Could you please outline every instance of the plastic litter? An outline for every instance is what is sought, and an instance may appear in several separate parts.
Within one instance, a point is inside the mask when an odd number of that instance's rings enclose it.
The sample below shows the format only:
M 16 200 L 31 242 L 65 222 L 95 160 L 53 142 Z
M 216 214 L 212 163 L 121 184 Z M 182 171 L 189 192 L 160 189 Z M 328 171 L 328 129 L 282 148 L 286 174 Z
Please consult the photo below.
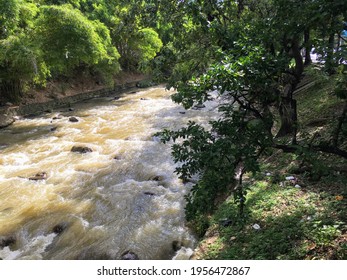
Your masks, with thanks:
M 259 230 L 261 229 L 260 225 L 256 224 L 255 223 L 252 227 L 254 228 L 252 229 Z

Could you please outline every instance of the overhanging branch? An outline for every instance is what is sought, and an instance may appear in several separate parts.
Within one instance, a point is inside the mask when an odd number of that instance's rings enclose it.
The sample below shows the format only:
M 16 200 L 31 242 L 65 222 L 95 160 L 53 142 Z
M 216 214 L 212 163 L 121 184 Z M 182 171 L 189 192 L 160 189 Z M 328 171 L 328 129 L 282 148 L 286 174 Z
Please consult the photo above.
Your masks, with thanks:
M 347 151 L 341 150 L 340 148 L 332 146 L 326 145 L 315 145 L 308 148 L 311 150 L 318 151 L 331 154 L 337 155 L 347 159 Z M 273 147 L 277 149 L 279 149 L 286 153 L 293 153 L 297 152 L 301 150 L 306 147 L 304 147 L 299 145 L 288 145 L 278 144 L 274 144 Z

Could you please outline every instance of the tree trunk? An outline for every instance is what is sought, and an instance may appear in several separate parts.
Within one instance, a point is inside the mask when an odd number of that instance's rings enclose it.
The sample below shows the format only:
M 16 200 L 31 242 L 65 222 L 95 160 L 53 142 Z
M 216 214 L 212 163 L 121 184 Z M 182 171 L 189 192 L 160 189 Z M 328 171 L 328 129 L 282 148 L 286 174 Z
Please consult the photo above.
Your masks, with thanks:
M 276 137 L 282 137 L 291 134 L 293 134 L 293 142 L 296 142 L 297 118 L 297 107 L 296 100 L 289 97 L 282 97 L 280 106 L 279 107 L 279 112 L 281 121 L 281 125 L 280 129 L 277 134 Z
M 310 41 L 310 32 L 307 28 L 304 32 L 304 37 L 305 55 L 305 60 L 304 65 L 310 65 L 312 63 L 311 54 L 312 49 L 312 45 Z
M 281 126 L 276 136 L 277 137 L 282 137 L 292 133 L 292 143 L 294 144 L 296 143 L 297 123 L 297 106 L 296 101 L 297 100 L 293 99 L 293 94 L 297 86 L 301 79 L 302 74 L 304 70 L 304 65 L 298 42 L 298 40 L 294 38 L 292 41 L 290 52 L 292 56 L 295 60 L 295 68 L 292 75 L 288 76 L 288 80 L 283 93 L 285 95 L 282 96 L 279 108 L 279 112 L 281 121 Z
M 4 97 L 5 101 L 16 102 L 18 102 L 19 101 L 21 96 L 22 96 L 22 88 L 20 80 L 16 80 L 12 79 L 10 80 L 5 80 L 1 81 L 0 86 L 0 95 Z
M 328 42 L 328 46 L 327 50 L 325 66 L 326 66 L 326 71 L 331 75 L 335 73 L 335 69 L 334 52 L 335 34 L 336 33 L 332 32 L 329 37 Z

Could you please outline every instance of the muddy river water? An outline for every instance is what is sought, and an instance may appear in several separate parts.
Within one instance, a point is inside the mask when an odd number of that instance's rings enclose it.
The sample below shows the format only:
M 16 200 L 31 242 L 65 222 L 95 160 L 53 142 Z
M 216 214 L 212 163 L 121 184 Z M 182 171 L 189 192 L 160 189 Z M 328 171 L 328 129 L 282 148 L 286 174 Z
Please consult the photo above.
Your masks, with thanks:
M 128 94 L 123 94 L 117 98 L 111 97 L 89 100 L 72 105 L 74 110 L 64 108 L 33 118 L 22 118 L 9 127 L 0 130 L 0 259 L 120 259 L 125 252 L 132 251 L 141 259 L 156 259 L 189 258 L 195 246 L 195 238 L 185 225 L 184 212 L 184 196 L 189 190 L 189 185 L 184 185 L 174 172 L 175 164 L 170 155 L 170 145 L 161 144 L 153 134 L 164 128 L 177 129 L 190 120 L 205 123 L 215 116 L 214 103 L 210 102 L 202 110 L 186 110 L 181 106 L 172 102 L 170 96 L 173 92 L 159 86 Z M 73 146 L 89 148 L 87 153 L 71 152 Z M 68 119 L 73 116 L 79 121 L 73 122 Z

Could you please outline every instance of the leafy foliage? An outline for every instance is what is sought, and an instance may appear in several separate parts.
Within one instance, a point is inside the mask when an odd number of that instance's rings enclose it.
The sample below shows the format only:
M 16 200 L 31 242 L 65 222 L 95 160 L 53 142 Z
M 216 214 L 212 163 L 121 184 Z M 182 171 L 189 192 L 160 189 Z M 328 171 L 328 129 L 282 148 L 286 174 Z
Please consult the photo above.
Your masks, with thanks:
M 121 70 L 144 71 L 149 72 L 151 68 L 151 62 L 160 50 L 162 46 L 162 42 L 156 30 L 154 11 L 158 8 L 157 4 L 144 1 L 127 1 L 117 0 L 107 1 L 101 0 L 95 1 L 83 0 L 45 0 L 25 1 L 12 0 L 0 2 L 0 43 L 3 48 L 1 49 L 0 72 L 0 95 L 6 99 L 19 100 L 26 87 L 32 87 L 36 84 L 45 85 L 47 79 L 58 79 L 63 77 L 64 82 L 78 73 L 95 76 L 110 87 L 114 81 L 114 75 Z M 18 55 L 23 51 L 23 56 Z M 142 12 L 145 7 L 146 13 Z
M 100 22 L 88 20 L 79 10 L 73 9 L 68 6 L 43 6 L 37 23 L 38 28 L 37 31 L 38 40 L 42 45 L 45 60 L 50 66 L 52 70 L 59 72 L 68 71 L 82 63 L 89 65 L 98 64 L 101 60 L 106 60 L 112 63 L 112 60 L 117 60 L 118 56 L 117 50 L 111 46 L 111 41 L 108 29 Z
M 305 137 L 297 138 L 298 122 L 296 104 L 294 93 L 304 74 L 304 59 L 309 60 L 312 47 L 324 48 L 326 53 L 321 57 L 327 61 L 325 69 L 330 74 L 341 61 L 341 54 L 345 48 L 344 43 L 337 52 L 331 44 L 339 27 L 337 17 L 340 21 L 345 15 L 339 10 L 344 4 L 340 2 L 321 14 L 317 13 L 323 4 L 316 1 L 263 1 L 240 2 L 232 4 L 218 1 L 192 1 L 181 3 L 181 8 L 186 14 L 179 29 L 186 32 L 187 36 L 181 50 L 176 42 L 178 69 L 183 73 L 175 76 L 175 68 L 173 72 L 174 84 L 177 88 L 177 93 L 173 97 L 174 101 L 180 103 L 186 108 L 201 104 L 210 98 L 210 91 L 217 91 L 227 102 L 218 107 L 223 115 L 207 129 L 193 123 L 178 131 L 165 131 L 161 134 L 164 141 L 182 139 L 173 145 L 172 152 L 174 159 L 182 165 L 177 168 L 177 173 L 183 178 L 199 175 L 199 180 L 188 196 L 187 213 L 188 219 L 198 219 L 213 210 L 215 198 L 223 192 L 233 192 L 242 215 L 245 195 L 241 179 L 244 173 L 258 171 L 260 155 L 275 148 L 296 154 L 304 160 L 311 159 L 319 151 L 331 153 L 346 157 L 346 152 L 339 148 L 340 142 L 335 140 L 332 144 L 319 143 L 315 146 Z M 345 113 L 341 117 L 334 136 L 338 139 L 345 119 Z M 336 93 L 340 95 L 344 90 L 341 82 L 337 82 Z M 291 134 L 291 144 L 287 143 L 280 138 Z M 327 28 L 323 30 L 318 21 L 324 19 L 327 23 Z M 232 184 L 236 173 L 239 178 L 238 184 Z M 206 54 L 202 60 L 199 51 L 201 47 Z M 280 120 L 280 128 L 274 125 Z M 344 81 L 345 73 L 339 79 Z

